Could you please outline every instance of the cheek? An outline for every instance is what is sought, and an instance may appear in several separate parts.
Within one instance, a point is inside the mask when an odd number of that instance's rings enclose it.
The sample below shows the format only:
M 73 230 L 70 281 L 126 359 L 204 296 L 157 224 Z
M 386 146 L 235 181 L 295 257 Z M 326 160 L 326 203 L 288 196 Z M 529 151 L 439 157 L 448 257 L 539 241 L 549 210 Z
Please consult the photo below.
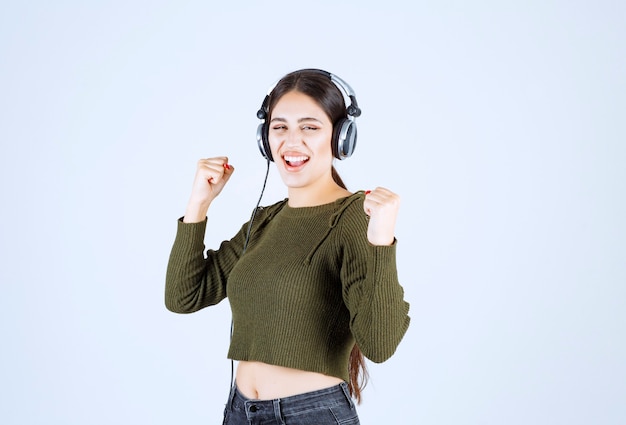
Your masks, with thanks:
M 272 153 L 273 156 L 276 152 L 278 148 L 278 143 L 279 143 L 276 138 L 271 135 L 268 135 L 268 142 L 270 150 Z
M 320 147 L 320 151 L 328 155 L 333 156 L 332 141 L 332 133 L 326 135 L 321 139 L 319 143 Z

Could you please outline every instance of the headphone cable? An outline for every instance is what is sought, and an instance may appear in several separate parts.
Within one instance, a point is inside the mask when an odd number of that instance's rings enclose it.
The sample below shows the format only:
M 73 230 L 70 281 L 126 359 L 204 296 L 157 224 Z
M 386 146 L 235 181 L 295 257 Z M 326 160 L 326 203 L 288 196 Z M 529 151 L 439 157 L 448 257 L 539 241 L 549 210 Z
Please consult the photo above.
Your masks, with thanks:
M 267 158 L 267 166 L 263 184 L 259 198 L 250 218 L 243 247 L 242 253 L 240 258 L 245 254 L 248 244 L 251 232 L 252 225 L 262 199 L 266 186 L 268 178 L 270 167 L 270 160 L 271 159 Z M 230 358 L 231 364 L 231 369 L 230 388 L 233 389 L 234 379 L 234 360 Z M 231 317 L 230 334 L 230 341 L 232 342 L 233 333 L 234 329 L 234 322 Z

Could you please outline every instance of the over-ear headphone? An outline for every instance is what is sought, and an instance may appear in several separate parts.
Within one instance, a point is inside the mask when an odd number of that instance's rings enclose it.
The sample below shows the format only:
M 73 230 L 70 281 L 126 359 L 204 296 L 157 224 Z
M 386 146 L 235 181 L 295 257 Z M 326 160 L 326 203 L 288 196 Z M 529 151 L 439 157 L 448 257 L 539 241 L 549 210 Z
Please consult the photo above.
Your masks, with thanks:
M 319 73 L 328 77 L 339 89 L 344 96 L 344 103 L 348 98 L 350 103 L 346 105 L 346 110 L 347 118 L 343 118 L 334 124 L 333 136 L 331 142 L 332 150 L 335 158 L 342 160 L 351 156 L 356 146 L 357 132 L 355 118 L 360 116 L 361 112 L 356 100 L 356 95 L 350 86 L 344 81 L 335 75 L 323 70 L 317 69 L 304 69 L 299 72 L 306 71 Z M 268 138 L 269 127 L 268 118 L 268 113 L 269 101 L 272 93 L 278 82 L 272 85 L 264 99 L 260 109 L 257 111 L 257 116 L 261 121 L 257 129 L 257 141 L 259 149 L 264 158 L 270 161 L 274 160 L 272 156 Z

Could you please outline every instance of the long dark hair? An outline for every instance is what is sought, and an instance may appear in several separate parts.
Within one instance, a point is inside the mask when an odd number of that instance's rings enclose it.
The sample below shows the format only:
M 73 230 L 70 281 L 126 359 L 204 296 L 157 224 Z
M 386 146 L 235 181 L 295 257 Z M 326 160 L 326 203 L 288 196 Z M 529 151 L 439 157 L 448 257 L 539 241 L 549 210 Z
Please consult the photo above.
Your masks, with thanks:
M 268 121 L 271 117 L 273 109 L 280 98 L 291 91 L 297 91 L 311 97 L 325 112 L 334 126 L 339 120 L 347 117 L 346 107 L 342 92 L 324 73 L 313 70 L 299 70 L 286 75 L 278 82 L 272 91 L 268 103 Z M 348 384 L 350 394 L 356 399 L 357 403 L 361 403 L 361 393 L 367 383 L 369 376 L 363 355 L 356 342 L 350 354 L 348 369 L 350 380 Z M 348 189 L 333 165 L 331 172 L 333 180 L 342 188 Z

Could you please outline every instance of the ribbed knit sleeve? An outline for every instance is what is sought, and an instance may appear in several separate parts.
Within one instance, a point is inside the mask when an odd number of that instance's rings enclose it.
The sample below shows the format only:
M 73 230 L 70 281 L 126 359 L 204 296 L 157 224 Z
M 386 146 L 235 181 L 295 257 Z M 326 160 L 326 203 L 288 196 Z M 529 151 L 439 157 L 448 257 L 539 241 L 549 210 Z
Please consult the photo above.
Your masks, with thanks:
M 383 362 L 392 356 L 407 330 L 409 325 L 409 305 L 404 299 L 404 291 L 398 280 L 396 265 L 396 241 L 390 246 L 373 246 L 367 239 L 367 218 L 362 209 L 362 202 L 355 202 L 343 213 L 340 223 L 344 256 L 342 264 L 341 277 L 343 287 L 344 301 L 350 312 L 350 328 L 363 354 L 373 362 Z
M 206 220 L 199 223 L 184 223 L 179 218 L 176 237 L 170 255 L 167 269 L 165 291 L 165 305 L 171 311 L 179 313 L 190 313 L 218 303 L 226 297 L 226 284 L 230 271 L 240 256 L 243 244 L 243 238 L 244 226 L 234 238 L 221 244 L 218 251 L 208 250 L 205 258 L 204 251 L 205 247 L 204 240 L 206 225 Z

